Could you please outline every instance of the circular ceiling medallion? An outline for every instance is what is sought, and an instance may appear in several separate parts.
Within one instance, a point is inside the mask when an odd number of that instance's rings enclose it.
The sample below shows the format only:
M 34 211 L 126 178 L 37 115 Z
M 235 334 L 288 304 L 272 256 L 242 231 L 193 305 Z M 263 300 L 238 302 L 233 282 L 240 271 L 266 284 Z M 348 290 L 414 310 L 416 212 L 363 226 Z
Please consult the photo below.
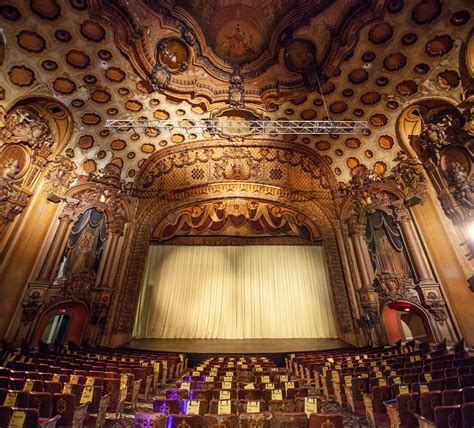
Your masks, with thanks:
M 83 81 L 87 84 L 93 84 L 97 83 L 97 79 L 98 80 L 96 76 L 89 74 L 88 74 L 83 77 Z
M 362 58 L 361 56 L 362 61 L 366 62 L 367 63 L 374 61 L 376 57 L 376 55 L 374 52 L 370 51 L 363 53 Z
M 30 0 L 30 6 L 33 12 L 40 16 L 41 18 L 49 20 L 54 20 L 58 18 L 60 14 L 61 10 L 59 5 L 56 0 Z
M 156 110 L 154 113 L 154 117 L 157 119 L 164 120 L 169 119 L 170 115 L 167 111 L 163 110 Z
M 388 108 L 393 109 L 397 109 L 399 107 L 399 103 L 398 102 L 394 100 L 391 100 L 386 103 L 386 104 Z
M 347 109 L 347 105 L 345 102 L 341 101 L 335 101 L 329 106 L 329 110 L 333 113 L 336 114 L 340 114 L 346 111 Z
M 4 6 L 0 6 L 0 15 L 4 18 L 11 21 L 16 21 L 20 19 L 21 15 L 20 11 L 16 8 L 12 6 L 8 5 L 2 5 Z
M 53 71 L 57 69 L 58 68 L 58 64 L 55 61 L 47 59 L 43 61 L 42 61 L 41 65 L 44 70 L 49 71 Z
M 318 141 L 315 146 L 319 150 L 324 151 L 328 150 L 331 146 L 329 142 L 327 141 Z
M 471 16 L 471 15 L 468 11 L 464 10 L 460 10 L 453 14 L 450 19 L 450 23 L 455 26 L 458 26 L 466 24 L 469 20 Z
M 375 82 L 378 86 L 385 86 L 389 83 L 389 79 L 388 78 L 384 76 L 381 76 L 377 78 Z
M 114 139 L 110 144 L 111 149 L 115 151 L 123 150 L 127 145 L 125 141 L 121 139 Z
M 375 104 L 379 102 L 381 98 L 381 96 L 378 92 L 374 91 L 368 91 L 362 95 L 360 99 L 364 104 L 369 105 Z
M 69 42 L 72 38 L 71 33 L 63 29 L 60 29 L 55 32 L 55 36 L 58 41 L 65 43 Z
M 382 176 L 386 173 L 387 169 L 387 165 L 384 163 L 386 162 L 378 161 L 374 164 L 373 170 L 377 175 Z
M 398 84 L 396 87 L 398 93 L 403 96 L 408 96 L 412 95 L 417 92 L 418 88 L 418 85 L 412 80 L 405 80 Z
M 160 64 L 166 67 L 170 72 L 175 73 L 184 71 L 189 66 L 190 58 L 190 52 L 186 43 L 180 38 L 173 37 L 160 40 L 157 46 L 157 57 Z
M 82 122 L 86 125 L 97 125 L 101 120 L 101 116 L 97 114 L 93 113 L 85 113 L 81 118 Z
M 335 154 L 338 156 L 342 156 L 344 153 L 344 151 L 343 150 L 338 148 L 338 149 L 335 150 Z
M 395 71 L 400 69 L 406 65 L 407 58 L 403 53 L 399 52 L 389 54 L 387 57 L 384 58 L 383 63 L 384 68 L 388 70 L 389 71 Z
M 106 151 L 102 150 L 101 150 L 97 153 L 96 157 L 99 159 L 103 159 L 105 158 L 107 154 Z
M 371 159 L 373 156 L 373 152 L 370 150 L 366 150 L 364 153 L 367 158 Z
M 117 67 L 110 67 L 105 71 L 105 75 L 107 79 L 113 82 L 120 82 L 124 80 L 125 78 L 125 72 L 121 69 Z M 129 91 L 127 88 L 127 93 L 128 95 Z M 119 92 L 121 88 L 120 87 Z
M 420 25 L 430 23 L 440 15 L 442 7 L 440 0 L 420 0 L 418 4 L 414 8 L 412 11 L 412 19 L 416 24 Z
M 334 83 L 330 81 L 326 81 L 321 84 L 321 88 L 322 92 L 323 95 L 327 95 L 333 92 L 334 92 L 336 87 Z M 319 86 L 317 89 L 318 93 L 319 91 Z
M 105 29 L 98 23 L 91 20 L 87 20 L 82 23 L 80 27 L 80 31 L 83 36 L 90 41 L 97 42 L 102 41 L 105 37 Z
M 90 59 L 88 55 L 82 51 L 75 49 L 71 49 L 66 55 L 66 60 L 68 64 L 76 68 L 83 69 L 87 67 L 90 63 Z
M 356 149 L 360 147 L 361 145 L 361 141 L 357 138 L 347 138 L 345 142 L 346 147 L 353 149 Z
M 415 65 L 414 70 L 417 74 L 423 74 L 427 73 L 430 69 L 430 67 L 428 64 L 424 63 L 420 63 L 420 64 Z
M 153 153 L 155 150 L 155 146 L 152 144 L 148 143 L 141 145 L 141 151 L 148 154 Z
M 136 100 L 128 100 L 125 104 L 125 108 L 130 111 L 134 112 L 138 112 L 142 110 L 143 106 L 142 103 Z
M 402 9 L 404 4 L 403 0 L 389 0 L 386 7 L 388 12 L 393 14 L 398 12 Z
M 353 70 L 349 73 L 348 78 L 351 83 L 358 84 L 362 83 L 368 79 L 368 72 L 363 68 L 358 68 Z
M 103 129 L 99 132 L 99 136 L 100 136 L 104 138 L 109 136 L 110 135 L 110 131 L 107 129 Z
M 130 159 L 134 159 L 136 155 L 135 152 L 128 152 L 127 154 L 127 158 Z
M 80 99 L 74 99 L 71 103 L 72 106 L 76 108 L 80 108 L 84 106 L 84 101 Z
M 360 161 L 355 157 L 349 157 L 346 163 L 349 168 L 352 169 L 359 165 L 360 163 Z
M 110 93 L 104 90 L 98 89 L 97 89 L 92 92 L 91 97 L 92 100 L 97 103 L 107 103 L 111 98 L 111 97 Z
M 388 121 L 388 119 L 386 115 L 379 113 L 375 113 L 377 114 L 372 115 L 369 120 L 372 126 L 373 125 L 375 127 L 381 127 L 386 125 Z
M 83 162 L 82 166 L 85 172 L 88 174 L 95 172 L 97 168 L 96 162 L 93 159 L 89 159 L 84 162 Z
M 53 85 L 54 89 L 58 92 L 62 94 L 70 94 L 76 90 L 76 83 L 71 80 L 67 78 L 59 77 L 54 80 Z
M 383 135 L 379 137 L 378 141 L 378 145 L 383 149 L 388 150 L 392 148 L 394 144 L 394 141 L 392 137 L 388 135 Z
M 393 27 L 388 23 L 384 22 L 379 24 L 374 25 L 370 30 L 368 34 L 370 41 L 375 44 L 379 44 L 383 43 L 387 41 L 392 37 L 393 33 Z
M 353 96 L 354 92 L 351 88 L 347 88 L 342 91 L 342 95 L 346 97 L 350 97 Z
M 118 114 L 119 110 L 117 108 L 113 107 L 107 109 L 107 114 L 112 115 L 110 116 L 114 116 Z
M 92 147 L 94 143 L 94 138 L 90 135 L 86 134 L 81 136 L 78 141 L 78 145 L 81 149 L 86 150 Z
M 456 70 L 445 70 L 437 75 L 437 80 L 443 88 L 450 89 L 458 87 L 460 82 L 460 76 Z
M 10 79 L 12 83 L 18 86 L 30 86 L 33 82 L 35 80 L 35 76 L 33 70 L 23 66 L 15 66 L 10 69 L 9 74 Z
M 298 38 L 290 41 L 284 50 L 284 59 L 286 67 L 289 71 L 302 74 L 312 71 L 316 65 L 316 49 L 313 43 L 308 40 Z
M 46 41 L 42 36 L 37 33 L 29 31 L 23 30 L 17 36 L 17 42 L 20 47 L 30 52 L 41 52 L 45 49 L 46 45 Z
M 357 108 L 353 110 L 353 114 L 358 117 L 360 117 L 364 115 L 366 113 L 362 110 L 363 109 Z
M 401 39 L 401 43 L 405 46 L 409 46 L 414 44 L 418 40 L 418 36 L 414 33 L 407 33 L 403 35 Z
M 448 35 L 440 35 L 433 38 L 426 43 L 425 50 L 430 56 L 441 56 L 445 54 L 450 51 L 453 47 L 453 39 Z
M 87 1 L 85 0 L 70 0 L 70 3 L 73 8 L 80 11 L 83 11 L 87 9 Z
M 300 113 L 300 117 L 304 120 L 312 120 L 316 118 L 317 114 L 315 110 L 313 109 L 305 109 Z
M 109 51 L 103 49 L 98 52 L 98 57 L 103 60 L 106 61 L 110 60 L 112 57 L 112 53 Z

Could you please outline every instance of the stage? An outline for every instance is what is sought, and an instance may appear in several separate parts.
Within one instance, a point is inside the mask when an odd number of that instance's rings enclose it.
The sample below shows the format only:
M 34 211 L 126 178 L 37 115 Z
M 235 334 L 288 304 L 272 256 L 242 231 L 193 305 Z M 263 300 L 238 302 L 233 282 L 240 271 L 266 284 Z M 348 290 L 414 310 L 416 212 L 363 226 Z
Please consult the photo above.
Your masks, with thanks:
M 163 352 L 184 353 L 188 355 L 203 356 L 207 354 L 267 354 L 279 362 L 283 361 L 284 355 L 291 353 L 335 349 L 350 346 L 346 343 L 338 339 L 313 338 L 315 339 L 238 339 L 234 340 L 228 339 L 139 339 L 133 340 L 124 345 L 125 348 Z

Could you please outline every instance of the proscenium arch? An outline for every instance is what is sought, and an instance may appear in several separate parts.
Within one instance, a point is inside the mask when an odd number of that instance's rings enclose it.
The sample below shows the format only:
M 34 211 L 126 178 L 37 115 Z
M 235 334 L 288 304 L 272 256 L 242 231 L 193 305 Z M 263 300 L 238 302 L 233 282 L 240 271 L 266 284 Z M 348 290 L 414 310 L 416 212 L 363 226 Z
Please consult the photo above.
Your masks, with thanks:
M 258 202 L 269 202 L 287 208 L 292 209 L 306 216 L 308 220 L 316 224 L 321 233 L 323 245 L 331 287 L 331 293 L 335 308 L 344 322 L 338 324 L 338 332 L 342 338 L 354 330 L 354 318 L 351 310 L 349 297 L 346 288 L 344 274 L 339 254 L 339 244 L 334 230 L 331 223 L 322 210 L 315 203 L 307 202 L 297 206 L 285 204 L 275 198 L 267 198 L 263 197 L 257 198 L 247 195 L 238 195 L 239 199 Z M 122 314 L 130 315 L 133 320 L 133 315 L 137 309 L 138 297 L 141 290 L 146 260 L 153 230 L 169 213 L 190 205 L 189 201 L 180 201 L 169 206 L 164 207 L 158 212 L 150 208 L 148 217 L 153 220 L 149 225 L 140 228 L 135 237 L 135 243 L 132 256 L 134 260 L 140 261 L 140 265 L 137 269 L 135 274 L 129 270 L 126 282 L 130 294 L 121 299 L 123 305 L 121 310 Z M 195 205 L 224 199 L 232 201 L 233 197 L 222 198 L 222 194 L 211 197 L 203 195 L 194 201 Z
M 300 192 L 298 188 L 287 188 L 273 184 L 259 181 L 257 176 L 249 182 L 238 180 L 222 180 L 215 183 L 206 183 L 176 189 L 164 196 L 153 198 L 143 198 L 138 201 L 131 239 L 129 261 L 122 291 L 119 297 L 120 306 L 113 324 L 116 334 L 130 335 L 143 277 L 148 249 L 153 230 L 161 218 L 167 213 L 189 204 L 211 202 L 215 200 L 230 200 L 234 198 L 254 200 L 286 206 L 307 216 L 313 223 L 317 224 L 323 238 L 332 291 L 336 307 L 341 317 L 342 338 L 353 341 L 356 333 L 354 309 L 357 304 L 348 290 L 352 283 L 349 270 L 340 260 L 347 260 L 346 249 L 342 239 L 338 200 L 334 198 L 334 192 L 337 188 L 337 184 L 328 164 L 317 154 L 308 148 L 282 142 L 260 140 L 243 143 L 237 143 L 223 140 L 218 142 L 224 147 L 250 147 L 280 149 L 293 152 L 306 157 L 308 161 L 313 162 L 320 168 L 326 187 L 318 194 L 304 190 Z M 153 156 L 146 162 L 140 175 L 137 179 L 135 188 L 139 189 L 151 168 L 168 156 L 178 156 L 190 149 L 211 148 L 216 147 L 217 140 L 190 143 L 160 151 Z M 322 195 L 322 200 L 317 199 Z

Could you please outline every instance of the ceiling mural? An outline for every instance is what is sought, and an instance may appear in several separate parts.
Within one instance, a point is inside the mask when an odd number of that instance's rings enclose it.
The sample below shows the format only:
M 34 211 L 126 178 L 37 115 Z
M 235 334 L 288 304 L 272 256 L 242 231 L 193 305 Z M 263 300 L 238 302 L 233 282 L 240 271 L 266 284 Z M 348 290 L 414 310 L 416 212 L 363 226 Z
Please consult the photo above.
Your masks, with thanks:
M 406 0 L 337 1 L 273 0 L 142 0 L 134 2 L 105 0 L 4 0 L 0 6 L 0 102 L 7 108 L 22 97 L 42 96 L 53 97 L 69 108 L 75 121 L 74 135 L 62 154 L 72 159 L 82 173 L 94 173 L 111 162 L 121 168 L 123 179 L 129 183 L 135 181 L 148 158 L 160 150 L 202 141 L 219 143 L 223 138 L 203 131 L 161 131 L 151 128 L 138 133 L 114 134 L 104 126 L 107 119 L 179 119 L 183 124 L 225 113 L 228 117 L 246 116 L 294 120 L 333 119 L 368 120 L 371 130 L 370 135 L 287 135 L 273 140 L 316 151 L 330 166 L 338 181 L 348 182 L 352 170 L 363 165 L 381 175 L 389 172 L 394 166 L 400 147 L 397 140 L 396 120 L 404 108 L 422 98 L 441 97 L 458 104 L 462 101 L 462 78 L 459 74 L 462 44 L 467 40 L 473 22 L 470 1 Z M 223 170 L 237 178 L 252 174 L 253 166 L 246 163 L 241 172 Z M 247 146 L 253 140 L 244 136 Z

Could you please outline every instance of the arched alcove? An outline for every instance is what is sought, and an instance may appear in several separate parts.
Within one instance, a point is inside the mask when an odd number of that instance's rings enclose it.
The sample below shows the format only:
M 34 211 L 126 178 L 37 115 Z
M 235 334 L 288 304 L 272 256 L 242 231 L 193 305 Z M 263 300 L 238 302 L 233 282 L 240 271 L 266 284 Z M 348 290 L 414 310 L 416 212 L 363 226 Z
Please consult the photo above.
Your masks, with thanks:
M 65 346 L 68 342 L 72 342 L 77 345 L 81 345 L 88 322 L 89 316 L 89 307 L 82 301 L 63 300 L 55 303 L 44 310 L 39 316 L 31 341 L 31 345 L 37 346 L 43 335 L 46 328 L 50 328 L 48 321 L 50 321 L 52 317 L 59 316 L 63 316 L 68 317 L 68 321 L 65 327 L 65 332 L 61 336 L 62 342 Z
M 410 302 L 402 301 L 397 301 L 386 304 L 383 308 L 382 314 L 390 345 L 400 340 L 405 341 L 414 340 L 435 342 L 433 331 L 431 328 L 429 319 L 424 310 L 418 306 Z

